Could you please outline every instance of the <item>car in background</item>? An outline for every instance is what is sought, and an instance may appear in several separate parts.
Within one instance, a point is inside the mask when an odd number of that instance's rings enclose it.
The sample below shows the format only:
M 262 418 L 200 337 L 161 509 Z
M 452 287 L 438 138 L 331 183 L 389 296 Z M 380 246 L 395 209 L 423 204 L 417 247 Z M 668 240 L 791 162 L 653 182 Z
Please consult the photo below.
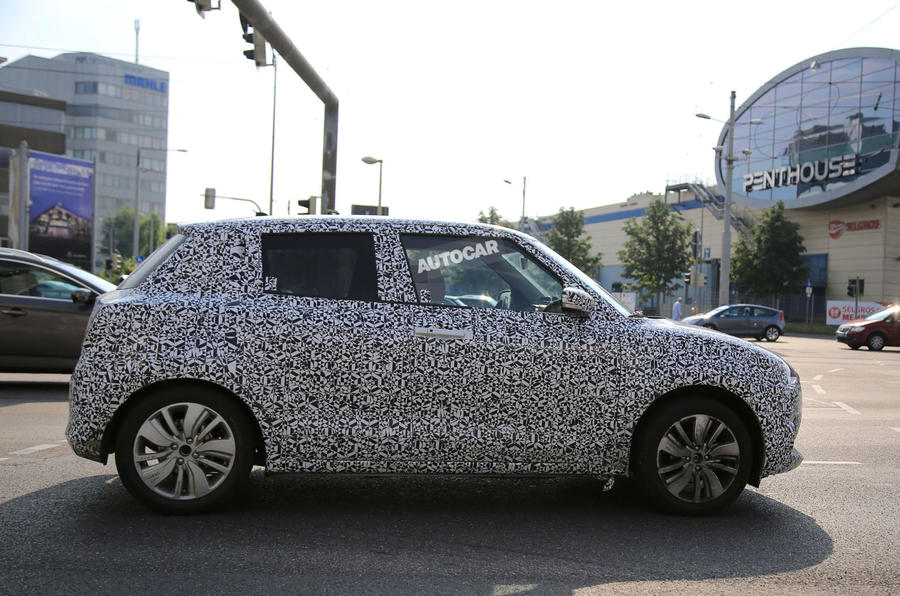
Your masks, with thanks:
M 872 314 L 864 318 L 854 320 L 839 326 L 836 332 L 836 340 L 855 350 L 865 344 L 870 350 L 878 351 L 887 346 L 900 346 L 900 305 L 893 305 Z
M 101 294 L 115 289 L 114 285 L 94 275 L 62 261 L 16 249 L 0 248 L 0 372 L 39 372 L 68 373 L 73 370 L 78 359 L 85 330 L 95 299 Z
M 753 337 L 759 340 L 775 341 L 784 334 L 785 324 L 783 311 L 770 307 L 751 304 L 738 304 L 736 305 L 723 305 L 704 314 L 692 315 L 682 319 L 682 323 L 699 326 L 716 330 L 735 336 Z

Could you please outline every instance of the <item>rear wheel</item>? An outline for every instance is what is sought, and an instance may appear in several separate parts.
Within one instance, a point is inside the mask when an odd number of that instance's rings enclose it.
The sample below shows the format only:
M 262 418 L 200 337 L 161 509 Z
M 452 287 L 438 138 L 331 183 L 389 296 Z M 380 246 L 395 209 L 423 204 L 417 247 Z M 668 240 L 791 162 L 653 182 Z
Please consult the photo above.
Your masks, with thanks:
M 874 334 L 870 335 L 867 341 L 867 346 L 869 350 L 878 351 L 882 350 L 885 345 L 885 337 L 879 333 Z
M 765 329 L 764 334 L 766 341 L 772 342 L 777 341 L 781 334 L 780 329 L 772 324 Z
M 192 513 L 210 510 L 231 498 L 248 482 L 255 441 L 247 417 L 232 398 L 209 389 L 193 387 L 162 391 L 146 397 L 128 413 L 119 431 L 116 443 L 116 465 L 123 484 L 135 497 L 154 508 L 169 513 Z
M 753 457 L 750 437 L 745 425 L 736 413 L 720 401 L 704 396 L 695 396 L 688 398 L 674 399 L 655 410 L 641 428 L 635 444 L 635 475 L 642 488 L 658 506 L 675 513 L 694 515 L 710 513 L 720 509 L 734 501 L 743 489 L 750 475 Z

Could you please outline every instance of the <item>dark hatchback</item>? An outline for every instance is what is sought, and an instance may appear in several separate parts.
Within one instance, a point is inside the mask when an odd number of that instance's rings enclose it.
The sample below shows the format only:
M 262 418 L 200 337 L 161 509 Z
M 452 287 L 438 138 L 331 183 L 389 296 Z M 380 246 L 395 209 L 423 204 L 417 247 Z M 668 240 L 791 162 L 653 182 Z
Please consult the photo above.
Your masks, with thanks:
M 14 249 L 2 248 L 0 252 L 0 372 L 42 372 L 67 373 L 73 370 L 79 356 L 86 326 L 96 297 L 115 288 L 113 284 L 67 263 L 52 258 Z
M 685 317 L 682 323 L 700 326 L 716 330 L 736 336 L 753 337 L 760 340 L 765 339 L 771 342 L 775 341 L 784 334 L 785 324 L 783 311 L 770 307 L 752 304 L 723 305 L 707 313 Z

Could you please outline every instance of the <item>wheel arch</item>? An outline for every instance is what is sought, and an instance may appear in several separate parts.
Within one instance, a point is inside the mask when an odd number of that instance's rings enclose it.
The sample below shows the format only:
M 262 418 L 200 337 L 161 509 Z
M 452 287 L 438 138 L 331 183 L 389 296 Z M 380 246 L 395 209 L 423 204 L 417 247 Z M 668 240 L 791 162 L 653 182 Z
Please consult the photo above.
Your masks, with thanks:
M 660 396 L 651 403 L 642 414 L 634 428 L 632 443 L 629 458 L 629 469 L 634 470 L 634 459 L 638 450 L 636 446 L 643 440 L 643 433 L 647 423 L 662 406 L 682 397 L 702 395 L 718 400 L 727 405 L 737 414 L 744 423 L 751 438 L 753 458 L 753 463 L 748 481 L 751 485 L 758 487 L 761 479 L 765 458 L 765 447 L 760 423 L 757 416 L 747 402 L 735 394 L 721 388 L 708 386 L 696 385 L 676 389 Z
M 231 398 L 245 414 L 252 427 L 254 435 L 254 464 L 264 466 L 266 461 L 265 445 L 258 420 L 248 405 L 235 394 L 222 386 L 206 381 L 194 379 L 166 379 L 144 387 L 127 397 L 121 406 L 117 409 L 105 430 L 101 445 L 101 456 L 104 460 L 114 451 L 118 430 L 129 411 L 138 405 L 144 397 L 166 389 L 189 388 L 200 388 L 209 389 Z

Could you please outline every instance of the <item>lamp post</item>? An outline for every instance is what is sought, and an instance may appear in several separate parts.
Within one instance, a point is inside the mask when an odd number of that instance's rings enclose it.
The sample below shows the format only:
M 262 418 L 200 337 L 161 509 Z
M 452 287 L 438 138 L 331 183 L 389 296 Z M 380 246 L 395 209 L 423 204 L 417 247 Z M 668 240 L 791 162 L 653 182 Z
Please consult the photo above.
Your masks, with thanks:
M 159 151 L 166 152 L 187 152 L 187 149 L 157 149 L 138 147 L 136 161 L 136 186 L 134 210 L 133 240 L 132 253 L 132 257 L 135 258 L 138 256 L 139 244 L 139 208 L 141 177 L 141 154 L 143 150 Z
M 525 209 L 526 193 L 526 189 L 527 177 L 523 175 L 522 199 L 522 213 L 520 222 L 524 222 L 525 218 Z M 512 185 L 513 183 L 509 180 L 504 179 L 505 183 Z
M 730 304 L 730 264 L 731 242 L 731 220 L 732 186 L 734 163 L 737 159 L 734 155 L 735 109 L 735 102 L 736 94 L 733 90 L 730 95 L 730 107 L 729 118 L 726 123 L 728 140 L 726 154 L 724 158 L 726 162 L 725 183 L 725 200 L 723 208 L 723 222 L 722 249 L 719 288 L 719 305 Z M 696 117 L 709 120 L 716 120 L 703 113 L 697 113 Z M 762 120 L 754 119 L 749 121 L 750 124 L 762 124 Z M 714 148 L 719 155 L 723 149 L 720 145 Z M 748 150 L 744 150 L 745 155 L 749 154 Z
M 376 214 L 381 217 L 382 213 L 382 172 L 383 160 L 369 156 L 366 156 L 361 159 L 366 164 L 372 165 L 377 163 L 379 166 L 379 174 L 378 197 L 377 210 Z

